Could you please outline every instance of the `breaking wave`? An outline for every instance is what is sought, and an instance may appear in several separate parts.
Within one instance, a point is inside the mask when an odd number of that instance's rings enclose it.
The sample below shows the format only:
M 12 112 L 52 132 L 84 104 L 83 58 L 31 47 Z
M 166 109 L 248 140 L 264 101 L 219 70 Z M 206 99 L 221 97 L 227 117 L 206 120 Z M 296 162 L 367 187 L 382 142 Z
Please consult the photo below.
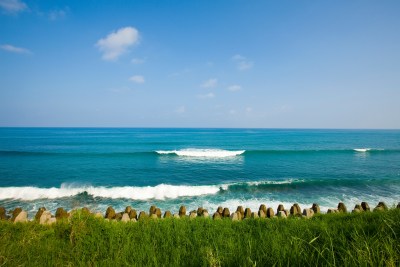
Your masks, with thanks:
M 194 157 L 218 158 L 231 157 L 243 154 L 246 150 L 241 150 L 233 151 L 218 149 L 184 149 L 180 150 L 169 150 L 165 151 L 161 150 L 155 152 L 162 155 L 169 154 L 174 154 L 179 156 Z

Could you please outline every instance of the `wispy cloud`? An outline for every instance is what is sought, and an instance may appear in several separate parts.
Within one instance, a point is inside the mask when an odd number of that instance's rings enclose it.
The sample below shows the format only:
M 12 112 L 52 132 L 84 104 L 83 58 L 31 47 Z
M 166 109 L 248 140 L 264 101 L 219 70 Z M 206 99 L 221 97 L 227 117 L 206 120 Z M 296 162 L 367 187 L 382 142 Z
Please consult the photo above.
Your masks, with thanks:
M 59 9 L 51 10 L 48 14 L 48 15 L 49 20 L 53 20 L 52 21 L 65 19 L 65 16 L 66 18 L 68 11 L 69 13 L 69 8 L 67 7 L 63 9 Z
M 218 82 L 219 81 L 215 78 L 211 78 L 213 79 L 209 79 L 205 81 L 201 84 L 201 87 L 206 88 L 213 88 L 217 86 Z
M 21 12 L 28 9 L 28 6 L 23 2 L 19 0 L 0 0 L 0 8 L 9 13 L 15 14 L 19 12 Z
M 131 61 L 132 64 L 136 64 L 137 65 L 142 64 L 146 62 L 146 59 L 137 58 L 133 58 Z
M 138 84 L 141 84 L 145 83 L 145 78 L 141 75 L 135 75 L 131 77 L 130 76 L 129 80 Z
M 243 88 L 239 85 L 232 85 L 227 88 L 229 91 L 233 91 L 232 92 L 241 90 Z
M 139 39 L 139 33 L 137 29 L 133 27 L 125 27 L 111 33 L 104 38 L 97 41 L 96 45 L 103 54 L 101 59 L 109 61 L 114 61 L 118 59 L 122 54 L 126 53 L 131 46 L 138 43 Z
M 235 63 L 238 70 L 242 71 L 250 69 L 254 66 L 254 62 L 249 60 L 245 57 L 239 54 L 237 54 L 233 56 L 232 59 Z
M 198 95 L 198 98 L 203 99 L 210 99 L 215 97 L 215 94 L 211 92 L 210 93 L 204 94 L 202 94 Z
M 1 49 L 8 52 L 20 54 L 32 54 L 31 51 L 25 48 L 17 47 L 9 44 L 5 44 L 0 46 Z

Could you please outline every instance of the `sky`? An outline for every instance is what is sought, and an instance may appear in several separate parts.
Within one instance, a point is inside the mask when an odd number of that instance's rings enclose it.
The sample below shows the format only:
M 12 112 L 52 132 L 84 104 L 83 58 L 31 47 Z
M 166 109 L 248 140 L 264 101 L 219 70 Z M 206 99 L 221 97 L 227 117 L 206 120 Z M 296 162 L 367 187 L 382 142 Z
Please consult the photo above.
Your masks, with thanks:
M 173 0 L 113 1 L 0 0 L 0 127 L 183 127 L 276 128 L 400 128 L 400 1 L 341 0 L 337 1 L 239 1 L 209 0 L 177 1 Z

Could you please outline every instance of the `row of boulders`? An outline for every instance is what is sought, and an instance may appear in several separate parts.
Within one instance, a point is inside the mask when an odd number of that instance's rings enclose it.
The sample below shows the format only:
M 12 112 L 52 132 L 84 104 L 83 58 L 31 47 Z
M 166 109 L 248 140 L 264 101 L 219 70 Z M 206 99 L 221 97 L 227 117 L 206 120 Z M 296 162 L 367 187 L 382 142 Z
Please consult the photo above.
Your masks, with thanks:
M 311 218 L 316 214 L 320 213 L 320 208 L 318 204 L 314 203 L 311 208 L 306 208 L 302 211 L 298 203 L 294 203 L 288 211 L 281 203 L 275 212 L 272 207 L 268 207 L 264 204 L 261 204 L 257 212 L 253 211 L 249 208 L 245 208 L 242 206 L 238 206 L 235 212 L 231 213 L 229 208 L 218 207 L 211 217 L 214 219 L 219 219 L 228 218 L 234 221 L 253 218 L 286 218 L 290 216 L 297 217 Z M 126 207 L 123 212 L 116 212 L 111 206 L 106 209 L 105 215 L 99 212 L 94 214 L 95 217 L 125 222 L 141 220 L 145 218 L 159 219 L 160 218 L 177 218 L 188 217 L 191 219 L 198 217 L 210 217 L 208 210 L 200 207 L 196 210 L 192 210 L 187 214 L 186 206 L 181 206 L 178 213 L 173 214 L 169 211 L 165 211 L 163 215 L 160 208 L 155 206 L 151 206 L 148 213 L 144 211 L 139 212 L 130 206 Z M 68 212 L 62 208 L 57 209 L 54 216 L 42 206 L 36 213 L 34 220 L 45 225 L 52 224 L 61 219 L 68 219 L 75 211 Z M 7 213 L 4 207 L 0 207 L 0 220 L 9 220 L 15 223 L 28 221 L 28 213 L 20 208 L 17 208 Z M 367 212 L 371 210 L 367 202 L 363 202 L 360 204 L 356 204 L 352 213 Z M 327 213 L 347 213 L 347 207 L 341 201 L 335 209 L 328 209 Z M 372 211 L 384 211 L 389 209 L 384 202 L 380 202 Z M 91 213 L 88 208 L 82 208 L 81 212 Z M 400 202 L 396 207 L 400 210 Z

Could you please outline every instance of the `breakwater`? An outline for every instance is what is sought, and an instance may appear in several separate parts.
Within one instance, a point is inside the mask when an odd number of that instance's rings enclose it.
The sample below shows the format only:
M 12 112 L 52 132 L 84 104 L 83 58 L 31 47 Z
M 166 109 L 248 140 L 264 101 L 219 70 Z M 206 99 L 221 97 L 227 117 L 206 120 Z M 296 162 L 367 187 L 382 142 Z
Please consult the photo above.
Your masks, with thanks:
M 81 208 L 80 212 L 91 214 L 98 218 L 103 218 L 109 221 L 134 222 L 148 218 L 154 219 L 173 218 L 178 219 L 186 217 L 193 219 L 198 217 L 211 218 L 215 220 L 222 219 L 229 219 L 233 221 L 238 221 L 246 219 L 267 218 L 282 218 L 295 217 L 310 218 L 317 214 L 321 213 L 319 205 L 315 202 L 312 207 L 301 209 L 299 204 L 295 203 L 287 210 L 281 203 L 276 210 L 263 204 L 260 205 L 258 211 L 253 211 L 249 208 L 245 208 L 242 206 L 238 206 L 236 211 L 232 212 L 226 207 L 219 206 L 216 211 L 210 214 L 208 210 L 201 207 L 197 208 L 197 210 L 187 211 L 185 206 L 181 206 L 178 213 L 172 214 L 169 210 L 162 212 L 160 208 L 153 205 L 150 207 L 148 212 L 144 211 L 139 211 L 128 205 L 124 211 L 117 212 L 113 207 L 109 206 L 104 214 L 100 212 L 93 213 L 87 208 Z M 75 209 L 68 212 L 60 206 L 56 211 L 54 215 L 44 207 L 39 208 L 34 218 L 28 218 L 28 212 L 18 207 L 7 212 L 4 207 L 0 207 L 0 220 L 8 220 L 15 223 L 22 222 L 35 221 L 41 224 L 52 224 L 57 222 L 57 220 L 67 219 L 80 210 Z M 355 213 L 375 211 L 385 211 L 389 209 L 385 202 L 380 202 L 372 209 L 366 201 L 356 205 L 351 212 Z M 327 213 L 347 213 L 349 211 L 344 203 L 340 202 L 336 208 L 328 209 Z M 395 208 L 400 209 L 400 201 Z

